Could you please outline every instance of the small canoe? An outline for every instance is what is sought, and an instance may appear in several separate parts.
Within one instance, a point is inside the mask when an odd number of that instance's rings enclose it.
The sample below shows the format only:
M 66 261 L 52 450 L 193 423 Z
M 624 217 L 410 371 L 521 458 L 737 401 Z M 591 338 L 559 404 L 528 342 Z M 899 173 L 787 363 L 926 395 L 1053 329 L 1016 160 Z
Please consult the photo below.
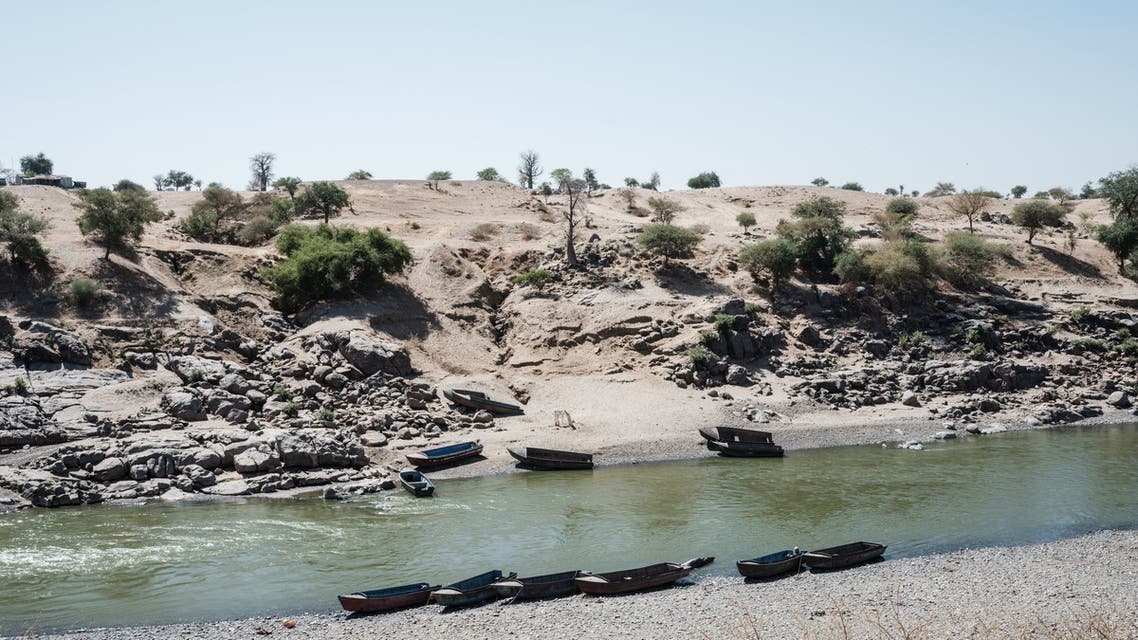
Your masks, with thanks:
M 457 444 L 407 454 L 406 459 L 413 465 L 421 467 L 442 465 L 466 458 L 480 455 L 484 446 L 476 442 L 465 442 Z
M 843 568 L 865 563 L 882 556 L 887 547 L 882 544 L 860 541 L 844 545 L 812 551 L 804 554 L 803 562 L 812 570 L 830 570 Z
M 527 447 L 508 448 L 508 452 L 524 466 L 540 470 L 560 470 L 593 469 L 593 454 Z
M 437 590 L 432 594 L 432 598 L 435 603 L 448 607 L 458 607 L 469 606 L 499 598 L 499 593 L 494 584 L 504 578 L 501 570 L 493 570 L 461 581 L 450 584 L 443 588 Z M 507 579 L 515 578 L 516 574 L 511 573 Z
M 427 497 L 433 495 L 435 488 L 432 482 L 421 472 L 415 469 L 405 469 L 399 472 L 399 480 L 401 485 L 408 491 L 417 497 Z
M 431 596 L 431 594 L 441 587 L 424 582 L 389 588 L 338 595 L 339 602 L 344 610 L 351 612 L 365 613 L 387 611 L 426 604 Z
M 704 427 L 699 429 L 700 435 L 709 441 L 736 442 L 745 442 L 773 444 L 773 435 L 769 432 L 757 430 L 733 427 Z
M 500 596 L 517 599 L 544 599 L 572 595 L 580 592 L 575 579 L 582 575 L 581 571 L 575 570 L 566 572 L 521 578 L 515 578 L 497 582 L 495 586 Z
M 522 415 L 524 411 L 521 406 L 513 404 L 492 400 L 486 394 L 477 391 L 461 389 L 443 390 L 444 397 L 453 403 L 471 408 L 484 410 L 503 415 Z
M 743 560 L 736 563 L 739 573 L 746 578 L 768 578 L 791 572 L 800 572 L 804 554 L 796 547 L 791 550 L 786 550 L 748 560 Z
M 606 595 L 626 593 L 654 588 L 670 584 L 690 574 L 693 569 L 704 566 L 714 561 L 713 557 L 693 559 L 681 564 L 671 563 L 661 563 L 628 570 L 595 574 L 584 571 L 575 581 L 579 589 L 584 593 L 596 595 Z
M 709 440 L 705 443 L 708 449 L 729 457 L 781 457 L 785 455 L 782 447 L 776 444 L 770 443 L 736 442 Z

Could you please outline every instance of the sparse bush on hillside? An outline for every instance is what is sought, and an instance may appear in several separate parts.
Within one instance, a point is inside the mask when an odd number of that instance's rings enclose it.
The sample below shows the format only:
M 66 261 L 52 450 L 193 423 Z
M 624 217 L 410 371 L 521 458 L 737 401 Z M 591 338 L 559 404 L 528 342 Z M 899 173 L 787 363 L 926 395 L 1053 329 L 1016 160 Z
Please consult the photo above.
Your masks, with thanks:
M 224 236 L 229 234 L 228 225 L 243 218 L 246 210 L 246 204 L 239 193 L 223 187 L 209 187 L 202 192 L 202 199 L 194 203 L 191 209 L 191 213 L 181 224 L 182 230 L 195 239 L 212 242 L 224 241 Z
M 690 179 L 687 184 L 688 188 L 695 189 L 716 188 L 721 186 L 720 180 L 718 176 L 715 172 L 704 172 Z
M 833 272 L 843 284 L 852 286 L 870 283 L 871 275 L 864 259 L 871 252 L 855 249 L 849 249 L 836 256 Z
M 1120 273 L 1124 271 L 1126 260 L 1130 259 L 1138 267 L 1138 258 L 1135 254 L 1138 249 L 1138 219 L 1126 217 L 1118 217 L 1112 224 L 1099 227 L 1097 234 L 1098 240 L 1118 259 Z
M 12 263 L 22 263 L 28 266 L 43 264 L 47 259 L 48 253 L 36 236 L 46 231 L 50 224 L 45 219 L 19 211 L 19 199 L 13 194 L 6 191 L 0 191 L 0 241 L 6 245 Z
M 648 205 L 653 211 L 652 221 L 663 224 L 671 224 L 679 212 L 683 211 L 682 205 L 678 202 L 672 199 L 661 196 L 659 197 L 648 197 Z
M 533 269 L 513 277 L 511 281 L 513 284 L 521 286 L 532 286 L 538 289 L 542 289 L 547 283 L 553 279 L 553 274 L 549 271 L 545 269 Z
M 518 231 L 523 240 L 534 240 L 541 237 L 540 229 L 534 225 L 527 223 L 522 223 L 518 225 Z
M 793 208 L 792 215 L 797 218 L 802 218 L 821 217 L 835 220 L 839 220 L 846 214 L 846 205 L 844 202 L 830 198 L 826 196 L 821 196 L 800 203 Z
M 845 190 L 856 191 L 860 192 L 865 190 L 860 183 L 854 182 L 847 182 L 842 185 L 841 189 Z
M 925 193 L 923 197 L 940 197 L 956 194 L 956 188 L 954 184 L 950 182 L 937 182 L 933 189 Z
M 274 181 L 271 186 L 275 189 L 281 189 L 285 191 L 289 194 L 290 199 L 295 199 L 297 193 L 302 183 L 301 179 L 297 177 L 285 176 L 286 177 L 281 177 Z
M 978 219 L 982 211 L 989 203 L 992 198 L 981 190 L 975 190 L 973 191 L 966 191 L 955 195 L 949 200 L 948 207 L 954 214 L 966 218 L 968 222 L 969 234 L 974 232 L 973 225 L 974 221 Z
M 452 176 L 451 172 L 447 170 L 437 170 L 429 173 L 426 178 L 428 188 L 434 190 L 439 190 L 439 182 L 451 180 Z
M 235 237 L 239 244 L 247 246 L 253 246 L 261 244 L 273 236 L 276 230 L 277 226 L 272 219 L 264 215 L 256 215 L 247 222 L 236 232 Z
M 480 242 L 486 241 L 497 235 L 498 231 L 498 226 L 491 223 L 481 223 L 474 228 L 470 234 L 470 239 Z
M 634 208 L 636 195 L 632 188 L 623 188 L 618 191 L 619 197 L 626 202 L 626 208 L 630 211 Z
M 637 244 L 643 249 L 664 258 L 664 265 L 667 266 L 669 259 L 682 259 L 692 257 L 694 249 L 702 239 L 699 234 L 690 230 L 667 224 L 650 224 L 645 226 L 637 240 Z
M 124 191 L 128 190 L 145 191 L 145 187 L 128 179 L 122 179 L 115 184 L 112 190 L 116 192 Z
M 855 234 L 849 229 L 842 225 L 840 219 L 821 216 L 811 216 L 792 221 L 780 221 L 776 229 L 779 236 L 788 240 L 794 244 L 799 266 L 805 273 L 829 273 L 833 270 L 836 257 L 846 250 Z
M 487 167 L 477 172 L 477 176 L 480 181 L 502 181 L 503 179 L 495 167 Z
M 788 281 L 794 271 L 797 260 L 797 254 L 795 244 L 786 238 L 778 238 L 761 241 L 744 248 L 739 257 L 740 266 L 747 270 L 756 280 L 764 276 L 768 277 L 772 288 L 776 288 Z
M 106 251 L 104 258 L 108 259 L 112 249 L 127 249 L 140 240 L 146 224 L 159 221 L 164 217 L 149 193 L 132 190 L 113 192 L 107 189 L 95 189 L 79 191 L 80 202 L 73 205 L 83 211 L 76 222 L 84 236 L 92 236 L 95 241 L 105 247 Z
M 811 181 L 812 186 L 823 187 L 827 186 L 830 184 L 828 180 L 823 177 L 817 177 Z
M 1067 213 L 1066 209 L 1060 205 L 1048 201 L 1037 199 L 1033 199 L 1015 206 L 1012 213 L 1012 222 L 1028 231 L 1027 243 L 1031 244 L 1034 237 L 1039 230 L 1047 226 L 1055 227 L 1061 224 Z
M 1021 199 L 1026 193 L 1028 189 L 1025 185 L 1017 185 L 1012 187 L 1011 191 L 1010 191 L 1014 199 Z
M 900 197 L 890 200 L 885 209 L 887 213 L 895 214 L 903 216 L 915 216 L 920 208 L 919 202 L 913 198 L 905 197 Z
M 1138 218 L 1138 166 L 1125 170 L 1112 173 L 1099 180 L 1100 187 L 1097 191 L 1097 197 L 1103 198 L 1107 200 L 1111 214 L 1116 218 Z
M 295 312 L 313 301 L 344 297 L 373 289 L 384 283 L 386 275 L 398 273 L 413 260 L 410 250 L 400 241 L 391 238 L 376 228 L 361 231 L 322 224 L 315 227 L 291 225 L 282 229 L 275 246 L 287 259 L 272 267 L 266 268 L 262 273 L 277 294 L 276 305 L 285 312 Z
M 757 222 L 755 217 L 752 213 L 746 212 L 742 212 L 736 216 L 736 221 L 744 230 L 744 234 L 748 233 L 749 227 L 756 225 Z
M 688 356 L 690 363 L 697 367 L 701 367 L 707 364 L 711 356 L 711 354 L 702 344 L 691 347 L 688 351 Z
M 947 281 L 960 288 L 969 289 L 981 286 L 995 273 L 995 264 L 997 259 L 1004 251 L 992 243 L 974 235 L 961 232 L 946 235 L 942 260 L 939 261 L 940 273 Z
M 360 169 L 352 172 L 345 178 L 348 180 L 371 180 L 373 177 L 371 173 L 365 170 Z
M 934 261 L 926 246 L 914 240 L 904 240 L 889 243 L 881 250 L 867 254 L 864 259 L 864 263 L 874 287 L 878 290 L 889 295 L 902 296 L 924 292 L 930 288 L 934 267 Z
M 103 300 L 106 295 L 106 291 L 98 281 L 88 278 L 79 278 L 72 281 L 69 285 L 68 296 L 72 304 L 80 308 L 90 308 Z
M 343 209 L 351 206 L 351 202 L 347 192 L 332 183 L 320 181 L 312 183 L 295 199 L 295 210 L 297 215 L 302 217 L 311 216 L 322 216 L 326 225 L 331 217 L 338 216 Z M 368 178 L 358 178 L 361 179 L 370 179 L 370 173 Z

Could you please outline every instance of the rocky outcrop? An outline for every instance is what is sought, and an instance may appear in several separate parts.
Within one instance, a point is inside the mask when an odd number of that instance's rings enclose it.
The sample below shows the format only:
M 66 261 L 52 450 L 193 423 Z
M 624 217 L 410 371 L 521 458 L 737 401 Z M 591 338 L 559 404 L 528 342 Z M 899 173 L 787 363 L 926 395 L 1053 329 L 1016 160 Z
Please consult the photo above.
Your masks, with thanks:
M 346 361 L 365 375 L 373 375 L 380 372 L 400 376 L 407 376 L 413 373 L 409 357 L 401 345 L 383 341 L 362 331 L 356 330 L 326 336 L 337 348 Z

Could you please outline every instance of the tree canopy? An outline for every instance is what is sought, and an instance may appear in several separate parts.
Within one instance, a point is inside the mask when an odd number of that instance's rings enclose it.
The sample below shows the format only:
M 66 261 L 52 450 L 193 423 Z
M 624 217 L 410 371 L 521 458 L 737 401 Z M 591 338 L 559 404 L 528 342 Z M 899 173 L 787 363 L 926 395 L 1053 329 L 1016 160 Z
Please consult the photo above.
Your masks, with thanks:
M 1028 231 L 1027 243 L 1031 244 L 1038 230 L 1046 226 L 1058 226 L 1066 216 L 1066 210 L 1061 205 L 1040 199 L 1033 199 L 1015 206 L 1012 213 L 1012 222 Z
M 262 152 L 256 154 L 250 158 L 250 168 L 252 176 L 250 183 L 251 190 L 266 191 L 273 176 L 273 168 L 276 158 L 275 154 L 270 152 Z
M 295 200 L 295 209 L 298 216 L 322 216 L 326 225 L 331 217 L 338 216 L 345 207 L 350 207 L 350 199 L 346 191 L 329 182 L 320 181 L 310 184 Z
M 148 193 L 131 189 L 115 192 L 104 188 L 80 191 L 80 202 L 73 204 L 83 212 L 76 221 L 84 236 L 91 236 L 94 241 L 104 246 L 106 250 L 104 258 L 109 259 L 110 251 L 129 249 L 140 240 L 146 224 L 161 220 L 163 216 L 152 197 Z
M 670 259 L 681 259 L 693 257 L 694 249 L 703 238 L 699 234 L 691 230 L 668 224 L 650 224 L 645 226 L 637 240 L 637 244 L 642 248 L 650 252 L 663 257 L 665 267 Z
M 426 178 L 428 187 L 434 190 L 438 190 L 439 186 L 439 182 L 444 181 L 452 180 L 452 173 L 448 170 L 437 170 L 429 173 Z
M 271 186 L 275 189 L 281 189 L 286 191 L 291 198 L 295 199 L 297 191 L 298 191 L 302 183 L 301 179 L 297 177 L 285 176 L 286 177 L 281 177 L 274 181 Z
M 25 176 L 31 176 L 45 174 L 52 174 L 53 170 L 53 162 L 41 152 L 34 156 L 30 155 L 20 157 L 20 163 L 21 173 Z
M 40 234 L 49 227 L 49 223 L 43 218 L 19 211 L 19 199 L 13 194 L 6 191 L 0 191 L 0 242 L 5 243 L 12 262 L 32 266 L 44 262 L 47 257 L 47 251 L 41 244 L 36 236 Z
M 687 186 L 692 189 L 716 188 L 721 186 L 720 180 L 718 176 L 715 172 L 704 172 L 688 180 Z
M 1100 180 L 1100 187 L 1097 191 L 1097 196 L 1107 200 L 1111 214 L 1116 218 L 1138 218 L 1138 167 L 1133 167 L 1127 170 L 1115 172 Z

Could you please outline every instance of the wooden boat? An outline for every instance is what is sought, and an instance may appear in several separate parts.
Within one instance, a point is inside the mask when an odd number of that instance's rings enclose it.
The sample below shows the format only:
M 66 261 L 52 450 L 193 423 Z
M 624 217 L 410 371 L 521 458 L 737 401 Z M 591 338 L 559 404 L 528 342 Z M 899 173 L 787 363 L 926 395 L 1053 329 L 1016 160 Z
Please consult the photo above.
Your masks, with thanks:
M 575 579 L 582 575 L 581 571 L 575 570 L 566 572 L 521 578 L 508 579 L 495 583 L 495 587 L 501 597 L 507 597 L 517 599 L 539 599 L 559 597 L 576 594 L 579 590 Z
M 435 488 L 432 482 L 421 472 L 415 469 L 405 469 L 399 472 L 399 480 L 401 485 L 408 491 L 417 497 L 427 497 L 433 495 Z
M 670 584 L 690 574 L 693 569 L 707 565 L 715 560 L 712 556 L 702 558 L 694 558 L 682 564 L 670 563 L 661 563 L 628 570 L 596 574 L 585 572 L 574 580 L 583 593 L 599 595 L 619 594 L 643 590 Z
M 860 541 L 844 545 L 812 551 L 804 554 L 803 561 L 811 570 L 828 570 L 844 568 L 864 563 L 881 557 L 888 546 L 876 543 Z
M 736 563 L 739 573 L 746 578 L 768 578 L 791 572 L 800 572 L 804 554 L 796 547 L 791 550 L 786 550 L 748 560 L 743 560 Z
M 524 411 L 521 406 L 493 400 L 483 393 L 478 391 L 459 389 L 443 390 L 444 396 L 453 403 L 476 409 L 480 409 L 503 415 L 522 415 Z
M 424 582 L 389 588 L 338 595 L 339 602 L 344 610 L 359 613 L 387 611 L 426 604 L 431 596 L 440 586 Z
M 434 466 L 446 464 L 462 459 L 479 455 L 483 449 L 483 445 L 476 442 L 466 442 L 407 454 L 406 459 L 413 465 L 421 467 Z
M 450 584 L 443 588 L 436 590 L 432 595 L 433 601 L 447 607 L 457 607 L 468 606 L 499 598 L 499 593 L 494 584 L 503 579 L 503 573 L 499 570 L 493 570 L 467 579 Z M 511 573 L 507 579 L 515 578 L 516 574 Z
M 593 469 L 593 455 L 584 453 L 527 447 L 520 448 L 508 448 L 508 452 L 524 466 L 542 470 L 560 470 Z
M 699 430 L 701 435 L 706 439 L 708 449 L 719 452 L 723 455 L 737 457 L 781 457 L 785 454 L 782 447 L 774 443 L 772 433 L 763 431 L 730 427 L 704 427 Z

